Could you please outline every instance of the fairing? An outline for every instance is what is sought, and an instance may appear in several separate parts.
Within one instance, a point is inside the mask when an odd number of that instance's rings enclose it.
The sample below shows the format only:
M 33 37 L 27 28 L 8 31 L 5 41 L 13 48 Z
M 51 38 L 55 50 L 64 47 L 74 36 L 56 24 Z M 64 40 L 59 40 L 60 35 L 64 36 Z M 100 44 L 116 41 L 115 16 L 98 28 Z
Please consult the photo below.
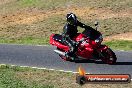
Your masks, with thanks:
M 81 40 L 82 38 L 86 38 L 85 39 L 78 47 L 76 54 L 80 57 L 84 58 L 89 59 L 93 57 L 93 52 L 95 48 L 97 50 L 100 51 L 104 50 L 108 48 L 106 45 L 101 45 L 97 44 L 94 40 L 92 40 L 85 35 L 80 33 L 79 33 L 72 39 L 77 42 Z M 69 47 L 53 39 L 53 38 L 55 35 L 56 34 L 52 34 L 50 37 L 50 44 L 51 44 L 64 51 L 68 51 L 69 49 Z

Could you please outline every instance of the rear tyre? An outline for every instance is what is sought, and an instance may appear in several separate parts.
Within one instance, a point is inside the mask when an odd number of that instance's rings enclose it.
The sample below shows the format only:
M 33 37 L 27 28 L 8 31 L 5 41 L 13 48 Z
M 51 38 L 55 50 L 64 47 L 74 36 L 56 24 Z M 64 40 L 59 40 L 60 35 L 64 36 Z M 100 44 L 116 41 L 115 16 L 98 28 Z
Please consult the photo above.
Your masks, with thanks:
M 104 57 L 103 59 L 102 57 L 102 61 L 107 64 L 111 65 L 116 64 L 117 57 L 116 56 L 114 52 L 109 48 L 108 49 L 102 52 L 102 53 Z

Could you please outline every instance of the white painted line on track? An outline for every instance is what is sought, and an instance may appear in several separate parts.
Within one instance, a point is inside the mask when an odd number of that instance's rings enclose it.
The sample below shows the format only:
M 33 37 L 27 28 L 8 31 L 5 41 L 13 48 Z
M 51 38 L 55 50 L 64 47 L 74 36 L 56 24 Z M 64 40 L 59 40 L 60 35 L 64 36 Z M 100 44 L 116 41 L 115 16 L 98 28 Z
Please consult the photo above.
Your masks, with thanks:
M 30 67 L 28 66 L 19 66 L 22 67 Z M 13 66 L 17 66 L 15 65 L 10 65 Z
M 36 69 L 45 70 L 57 71 L 70 73 L 79 73 L 77 72 L 71 71 L 59 70 L 54 69 L 42 68 L 37 67 L 25 66 L 19 66 L 22 67 L 27 67 L 35 69 L 34 68 Z M 18 66 L 16 65 L 10 65 L 13 66 Z M 88 72 L 87 74 L 89 74 Z
M 36 67 L 26 66 L 18 66 L 20 67 L 26 68 L 27 67 L 35 69 L 46 70 L 57 71 L 70 73 L 79 73 L 77 72 L 71 71 L 59 70 L 54 69 L 42 68 Z M 5 66 L 8 64 L 0 64 L 0 66 L 4 65 Z M 13 67 L 13 66 L 17 66 L 19 65 L 9 65 Z

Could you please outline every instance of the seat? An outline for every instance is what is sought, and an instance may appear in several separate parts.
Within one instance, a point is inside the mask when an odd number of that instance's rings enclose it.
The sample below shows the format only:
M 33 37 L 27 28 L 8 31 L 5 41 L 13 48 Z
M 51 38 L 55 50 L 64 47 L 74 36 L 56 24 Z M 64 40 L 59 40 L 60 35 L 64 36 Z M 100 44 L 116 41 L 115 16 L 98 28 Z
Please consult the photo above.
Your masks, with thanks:
M 58 42 L 60 42 L 60 43 L 65 45 L 62 39 L 62 35 L 57 34 L 56 33 L 53 37 L 54 40 Z

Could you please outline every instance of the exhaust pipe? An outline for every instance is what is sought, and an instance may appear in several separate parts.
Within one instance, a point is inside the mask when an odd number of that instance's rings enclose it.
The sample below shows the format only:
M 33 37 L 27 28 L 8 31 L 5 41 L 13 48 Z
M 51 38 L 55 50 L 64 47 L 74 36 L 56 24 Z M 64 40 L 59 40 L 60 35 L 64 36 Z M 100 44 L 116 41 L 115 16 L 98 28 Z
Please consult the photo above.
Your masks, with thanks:
M 63 52 L 59 50 L 54 50 L 55 53 L 65 56 L 65 52 Z

